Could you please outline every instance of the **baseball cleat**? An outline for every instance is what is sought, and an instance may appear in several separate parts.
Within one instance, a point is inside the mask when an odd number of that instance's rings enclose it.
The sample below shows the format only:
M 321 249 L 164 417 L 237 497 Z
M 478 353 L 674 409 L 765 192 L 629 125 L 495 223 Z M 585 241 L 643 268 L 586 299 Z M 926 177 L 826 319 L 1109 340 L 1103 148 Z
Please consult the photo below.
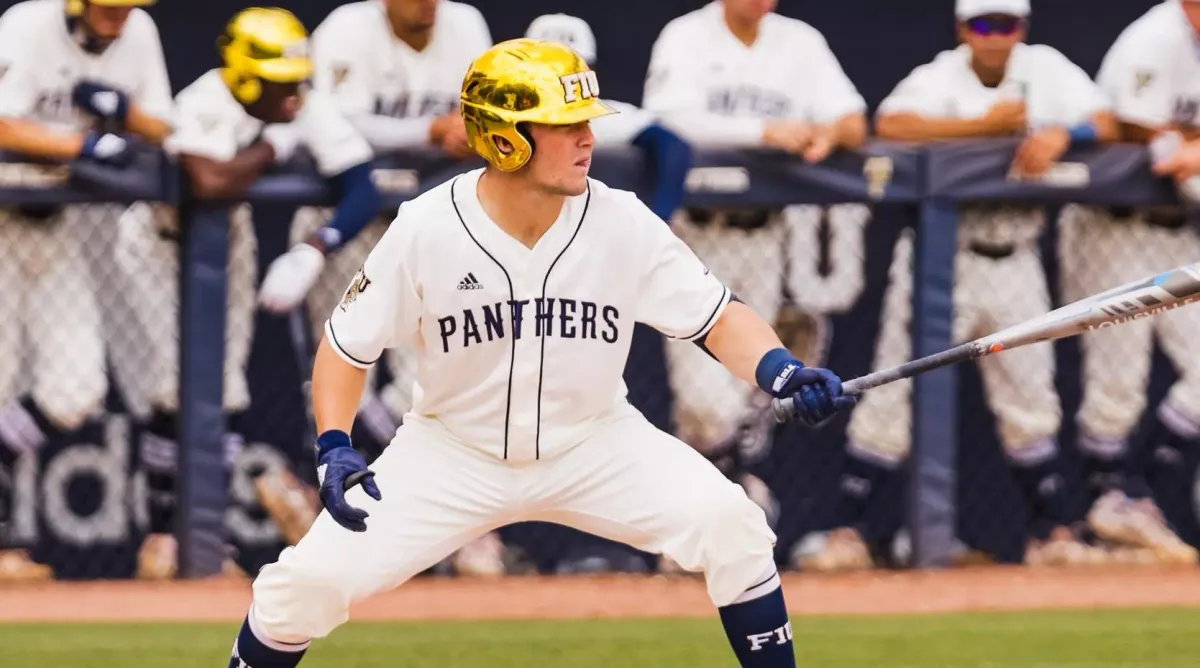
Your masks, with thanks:
M 1129 546 L 1147 548 L 1153 551 L 1160 563 L 1195 564 L 1198 558 L 1197 550 L 1180 539 L 1168 526 L 1161 512 L 1152 499 L 1131 500 L 1121 491 L 1110 491 L 1101 496 L 1093 505 L 1087 516 L 1089 526 L 1102 539 Z
M 1102 548 L 1092 546 L 1081 540 L 1067 527 L 1055 527 L 1045 541 L 1032 540 L 1026 545 L 1025 564 L 1031 566 L 1084 566 L 1105 564 L 1110 562 L 1109 554 Z
M 29 581 L 36 581 L 52 579 L 54 575 L 53 569 L 46 565 L 33 561 L 27 552 L 23 550 L 1 550 L 0 555 L 0 582 Z
M 806 571 L 830 573 L 866 570 L 873 568 L 874 564 L 868 547 L 859 532 L 851 527 L 840 527 L 826 533 L 808 534 L 792 551 L 792 566 Z
M 315 520 L 320 510 L 320 501 L 316 490 L 303 484 L 287 468 L 271 468 L 253 480 L 260 503 L 274 522 L 288 544 L 295 545 L 307 532 Z
M 462 575 L 482 577 L 495 577 L 505 575 L 507 571 L 504 560 L 504 544 L 496 532 L 490 532 L 459 549 L 451 558 L 451 562 L 457 574 Z

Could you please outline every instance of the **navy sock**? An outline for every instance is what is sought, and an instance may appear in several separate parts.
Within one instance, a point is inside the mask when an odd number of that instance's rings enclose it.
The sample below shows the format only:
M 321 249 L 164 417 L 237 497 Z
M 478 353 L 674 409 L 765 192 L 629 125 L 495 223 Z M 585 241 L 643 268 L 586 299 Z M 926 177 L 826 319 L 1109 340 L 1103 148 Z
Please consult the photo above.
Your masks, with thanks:
M 235 644 L 228 668 L 296 668 L 307 649 L 308 643 L 295 645 L 296 649 L 289 651 L 275 648 L 288 645 L 286 643 L 272 642 L 276 647 L 271 647 L 255 636 L 250 627 L 249 616 L 242 625 Z
M 796 667 L 792 637 L 792 630 L 788 617 L 781 587 L 777 586 L 770 594 L 751 600 L 720 607 L 719 612 L 727 637 L 742 668 L 792 668 Z
M 1039 521 L 1048 523 L 1047 529 L 1070 524 L 1068 499 L 1064 477 L 1059 470 L 1059 459 L 1055 457 L 1048 460 L 1031 465 L 1021 462 L 1013 462 L 1012 469 L 1025 501 L 1031 508 L 1035 523 Z

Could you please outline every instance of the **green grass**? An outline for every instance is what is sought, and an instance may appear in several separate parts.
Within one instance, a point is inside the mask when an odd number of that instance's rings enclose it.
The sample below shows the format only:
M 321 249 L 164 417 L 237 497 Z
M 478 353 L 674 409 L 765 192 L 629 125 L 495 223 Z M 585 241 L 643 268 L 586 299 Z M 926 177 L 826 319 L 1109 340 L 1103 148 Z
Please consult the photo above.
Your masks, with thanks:
M 943 616 L 797 618 L 793 620 L 799 666 L 886 668 L 1178 668 L 1200 666 L 1200 608 L 1125 611 L 970 614 Z M 640 666 L 659 668 L 699 668 L 736 666 L 716 618 L 709 620 L 662 620 L 385 624 L 351 623 L 314 645 L 302 665 L 307 668 L 622 668 Z M 225 668 L 236 625 L 0 624 L 0 666 L 51 668 Z

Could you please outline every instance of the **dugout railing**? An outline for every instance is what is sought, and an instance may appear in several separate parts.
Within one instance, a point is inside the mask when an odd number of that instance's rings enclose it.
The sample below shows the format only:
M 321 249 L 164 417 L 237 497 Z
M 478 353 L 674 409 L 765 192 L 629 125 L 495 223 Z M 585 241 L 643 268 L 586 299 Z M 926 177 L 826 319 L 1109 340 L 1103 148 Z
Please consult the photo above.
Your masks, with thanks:
M 839 153 L 817 166 L 791 157 L 765 152 L 696 151 L 684 201 L 686 207 L 713 209 L 864 202 L 874 209 L 873 228 L 913 228 L 912 355 L 927 355 L 950 347 L 958 203 L 983 200 L 1054 204 L 1077 202 L 1122 206 L 1170 204 L 1176 200 L 1170 184 L 1151 175 L 1145 150 L 1131 145 L 1071 152 L 1041 182 L 1019 182 L 1008 175 L 1016 140 L 913 145 L 873 142 L 862 152 Z M 68 180 L 52 185 L 0 178 L 0 201 L 9 204 L 97 201 L 163 201 L 178 207 L 180 226 L 180 470 L 177 530 L 180 576 L 199 577 L 219 572 L 227 555 L 230 491 L 225 481 L 223 385 L 231 203 L 196 202 L 187 196 L 177 169 L 150 152 L 135 167 L 120 173 L 78 169 Z M 908 566 L 933 567 L 951 564 L 961 535 L 960 442 L 963 434 L 958 369 L 948 368 L 921 375 L 913 380 L 911 456 L 908 461 L 903 523 L 912 542 Z M 287 227 L 297 207 L 331 206 L 334 195 L 303 158 L 262 177 L 244 199 L 253 209 L 260 256 L 259 272 L 288 245 Z M 476 163 L 457 163 L 440 156 L 420 154 L 378 159 L 374 175 L 389 210 Z M 260 428 L 280 433 L 303 463 L 310 431 L 303 409 L 303 361 L 286 350 L 268 382 L 287 389 L 288 401 Z M 594 160 L 592 175 L 614 186 L 649 195 L 654 173 L 638 152 L 605 149 Z M 846 423 L 843 419 L 816 438 L 789 424 L 776 428 L 776 441 L 796 450 L 840 450 Z M 814 500 L 800 492 L 779 499 L 794 515 L 777 529 L 781 545 L 795 544 L 809 527 L 797 519 Z M 297 348 L 304 344 L 286 317 L 256 323 L 255 342 L 289 340 Z M 835 366 L 836 354 L 828 363 L 846 378 L 870 371 L 875 334 L 869 331 L 854 361 Z M 877 314 L 849 322 L 833 336 L 847 338 L 880 325 Z M 781 476 L 799 475 L 805 467 L 802 459 L 780 467 Z

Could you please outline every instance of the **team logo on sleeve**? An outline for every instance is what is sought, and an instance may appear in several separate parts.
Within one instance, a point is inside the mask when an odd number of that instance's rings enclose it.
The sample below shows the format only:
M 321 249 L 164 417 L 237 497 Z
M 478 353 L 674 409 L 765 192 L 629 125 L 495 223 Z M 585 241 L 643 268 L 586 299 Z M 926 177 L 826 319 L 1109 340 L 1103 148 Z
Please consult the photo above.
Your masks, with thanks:
M 343 63 L 338 63 L 333 66 L 332 70 L 333 86 L 336 88 L 347 80 L 350 70 L 350 65 Z
M 344 295 L 340 305 L 343 311 L 352 303 L 357 299 L 360 294 L 364 292 L 371 283 L 371 281 L 365 274 L 365 268 L 360 268 L 354 276 L 350 285 Z
M 592 70 L 564 75 L 559 77 L 564 89 L 564 99 L 567 103 L 599 97 L 600 92 L 596 73 Z
M 1145 90 L 1153 81 L 1154 77 L 1154 72 L 1147 70 L 1140 70 L 1135 73 L 1134 93 L 1139 94 Z

